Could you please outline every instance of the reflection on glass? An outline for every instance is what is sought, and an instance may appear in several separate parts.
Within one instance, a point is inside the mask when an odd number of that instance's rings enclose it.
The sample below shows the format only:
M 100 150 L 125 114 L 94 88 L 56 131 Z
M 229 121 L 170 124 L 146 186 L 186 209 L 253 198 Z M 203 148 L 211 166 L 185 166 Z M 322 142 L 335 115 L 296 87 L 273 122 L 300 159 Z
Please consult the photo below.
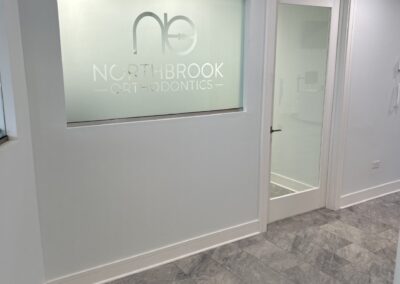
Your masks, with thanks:
M 330 8 L 281 4 L 279 7 L 278 18 L 275 89 L 274 100 L 274 115 L 273 120 L 274 128 L 282 128 L 282 132 L 274 134 L 272 149 L 272 172 L 271 177 L 273 197 L 286 195 L 318 187 L 320 182 L 320 159 L 325 92 L 326 76 L 331 14 Z

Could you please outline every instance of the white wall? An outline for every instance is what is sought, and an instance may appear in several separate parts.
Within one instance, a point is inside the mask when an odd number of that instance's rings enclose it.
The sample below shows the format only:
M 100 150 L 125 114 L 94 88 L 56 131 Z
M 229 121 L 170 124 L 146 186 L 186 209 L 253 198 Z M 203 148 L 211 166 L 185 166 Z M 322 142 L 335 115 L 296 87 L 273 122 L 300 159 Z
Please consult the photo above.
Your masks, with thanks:
M 1 283 L 8 284 L 24 284 L 29 283 L 36 284 L 43 283 L 44 277 L 43 264 L 36 196 L 30 128 L 28 103 L 20 38 L 20 28 L 18 18 L 18 9 L 16 1 L 10 0 L 0 0 L 0 66 L 3 82 L 3 88 L 6 104 L 7 126 L 13 140 L 0 146 L 0 267 Z
M 258 220 L 260 143 L 265 15 L 265 0 L 249 0 L 247 35 L 246 45 L 250 55 L 246 62 L 245 112 L 83 127 L 67 128 L 66 124 L 56 0 L 20 0 L 21 21 L 31 115 L 40 212 L 46 272 L 46 279 L 49 280 L 135 255 L 205 234 Z
M 373 188 L 363 193 L 359 197 L 347 200 L 354 202 L 361 201 L 357 199 L 369 198 L 380 193 L 386 193 L 400 188 L 400 109 L 393 108 L 397 82 L 400 82 L 400 73 L 396 73 L 396 68 L 399 64 L 400 56 L 400 1 L 396 0 L 353 0 L 353 29 L 349 40 L 351 69 L 348 75 L 349 92 L 345 95 L 349 95 L 349 114 L 347 124 L 344 160 L 343 181 L 343 195 L 353 194 L 365 189 Z M 372 169 L 372 162 L 376 160 L 380 160 L 382 164 L 379 169 Z

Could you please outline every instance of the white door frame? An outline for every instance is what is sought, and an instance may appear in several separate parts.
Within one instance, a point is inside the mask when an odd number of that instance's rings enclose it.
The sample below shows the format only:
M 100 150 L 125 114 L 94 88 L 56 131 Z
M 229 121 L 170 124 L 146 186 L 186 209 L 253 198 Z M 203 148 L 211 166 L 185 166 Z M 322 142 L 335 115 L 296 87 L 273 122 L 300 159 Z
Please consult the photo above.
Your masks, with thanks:
M 277 20 L 277 14 L 278 0 L 267 0 L 266 11 L 266 24 L 264 66 L 264 76 L 263 89 L 264 91 L 262 107 L 261 140 L 260 147 L 260 183 L 259 206 L 259 214 L 260 232 L 265 232 L 267 229 L 268 219 L 270 178 L 271 165 L 270 161 L 271 149 L 271 140 L 270 127 L 272 124 L 273 114 L 272 110 L 274 89 L 275 73 L 276 34 Z
M 352 51 L 355 21 L 356 15 L 357 0 L 342 0 L 340 22 L 340 28 L 338 50 L 337 71 L 338 73 L 335 84 L 335 102 L 334 111 L 333 132 L 334 134 L 331 140 L 331 157 L 329 166 L 330 168 L 328 179 L 328 185 L 327 208 L 334 210 L 338 210 L 342 208 L 341 199 L 343 184 L 343 172 L 345 156 L 346 138 L 348 127 L 350 100 L 350 76 L 352 69 Z
M 259 206 L 260 226 L 260 231 L 265 231 L 269 218 L 268 214 L 269 206 L 269 190 L 271 162 L 271 136 L 269 132 L 269 128 L 272 124 L 275 75 L 276 42 L 277 22 L 277 13 L 278 3 L 297 5 L 306 5 L 332 8 L 331 21 L 331 26 L 327 67 L 327 73 L 323 125 L 324 123 L 321 151 L 320 176 L 321 174 L 321 190 L 326 194 L 321 194 L 321 206 L 327 206 L 332 209 L 338 209 L 332 207 L 332 199 L 337 199 L 338 192 L 330 193 L 332 181 L 328 179 L 328 170 L 330 165 L 329 160 L 331 149 L 331 143 L 333 104 L 335 85 L 336 59 L 339 28 L 340 4 L 340 0 L 269 0 L 267 6 L 267 19 L 265 61 L 264 92 L 263 113 L 263 119 L 261 141 L 260 178 L 260 202 Z
M 333 8 L 334 6 L 336 1 L 334 0 L 280 0 L 279 3 L 282 4 L 300 5 L 305 6 L 314 6 L 325 7 L 329 7 Z

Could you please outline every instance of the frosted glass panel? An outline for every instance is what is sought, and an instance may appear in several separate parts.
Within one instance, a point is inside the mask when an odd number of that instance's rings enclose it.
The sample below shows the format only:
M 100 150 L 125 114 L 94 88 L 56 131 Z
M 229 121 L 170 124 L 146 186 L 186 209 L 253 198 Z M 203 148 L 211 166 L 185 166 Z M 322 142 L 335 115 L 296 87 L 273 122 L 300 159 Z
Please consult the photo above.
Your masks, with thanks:
M 320 182 L 320 161 L 326 78 L 328 50 L 330 29 L 331 8 L 280 4 L 278 12 L 277 48 L 276 61 L 276 74 L 274 104 L 274 115 L 273 119 L 275 128 L 282 128 L 282 132 L 274 134 L 272 150 L 272 182 L 295 192 L 318 187 Z
M 244 0 L 173 0 L 169 1 L 161 0 L 142 1 L 122 0 L 58 0 L 67 116 L 68 122 L 75 122 L 197 112 L 242 108 L 242 68 Z

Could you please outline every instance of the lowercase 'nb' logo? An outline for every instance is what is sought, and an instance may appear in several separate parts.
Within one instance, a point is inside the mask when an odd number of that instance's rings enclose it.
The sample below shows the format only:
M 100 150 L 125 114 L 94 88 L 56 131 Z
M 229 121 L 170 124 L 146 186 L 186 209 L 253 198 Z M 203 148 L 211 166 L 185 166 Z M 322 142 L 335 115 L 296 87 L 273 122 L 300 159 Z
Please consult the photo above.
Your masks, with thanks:
M 149 12 L 144 12 L 137 17 L 134 23 L 133 28 L 133 41 L 134 55 L 138 54 L 137 42 L 137 32 L 138 26 L 140 22 L 143 18 L 149 17 L 154 19 L 159 25 L 161 29 L 161 40 L 162 50 L 164 54 L 167 46 L 170 51 L 176 52 L 175 53 L 183 56 L 192 52 L 196 45 L 197 41 L 197 33 L 195 25 L 192 20 L 185 16 L 176 16 L 169 20 L 168 19 L 168 14 L 164 12 L 164 23 L 155 13 Z M 191 29 L 192 33 L 188 34 L 182 33 L 176 33 L 174 34 L 170 33 L 170 30 L 173 25 L 178 23 L 179 21 L 187 23 Z M 173 47 L 172 40 L 185 41 L 188 43 L 188 47 L 182 48 Z

